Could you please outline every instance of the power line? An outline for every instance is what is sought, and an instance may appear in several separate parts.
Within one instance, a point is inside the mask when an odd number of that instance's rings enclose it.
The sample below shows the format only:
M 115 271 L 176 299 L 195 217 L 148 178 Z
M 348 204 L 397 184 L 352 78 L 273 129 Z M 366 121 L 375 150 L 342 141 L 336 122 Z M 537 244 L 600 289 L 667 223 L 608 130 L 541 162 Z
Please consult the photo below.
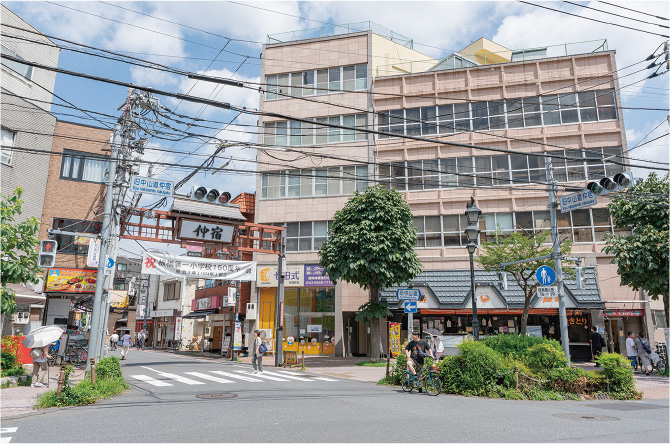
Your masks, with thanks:
M 662 37 L 669 38 L 670 36 L 656 33 L 644 30 L 610 22 L 600 20 L 593 18 L 583 16 L 565 11 L 544 6 L 532 3 L 522 0 L 516 0 L 521 3 L 548 10 L 576 17 L 601 23 L 619 27 L 645 33 Z
M 638 19 L 618 14 L 608 11 L 603 10 L 580 4 L 569 1 L 564 1 L 564 2 L 572 5 L 608 14 L 626 19 L 636 21 L 643 23 L 657 26 L 665 28 L 669 28 L 669 26 Z
M 668 20 L 670 19 L 656 15 L 641 11 L 640 11 L 626 7 L 620 5 L 602 1 L 599 2 L 602 3 L 615 7 L 628 10 L 634 12 L 641 14 L 646 15 L 663 20 L 669 21 Z

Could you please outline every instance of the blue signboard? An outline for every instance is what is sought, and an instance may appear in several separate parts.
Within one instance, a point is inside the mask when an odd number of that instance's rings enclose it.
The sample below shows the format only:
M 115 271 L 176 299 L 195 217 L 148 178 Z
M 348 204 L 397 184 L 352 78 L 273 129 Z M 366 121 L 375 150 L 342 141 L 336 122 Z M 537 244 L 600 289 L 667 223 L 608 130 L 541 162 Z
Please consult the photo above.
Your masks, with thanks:
M 542 266 L 537 269 L 536 274 L 536 278 L 539 283 L 544 286 L 549 286 L 553 284 L 556 280 L 556 273 L 551 267 L 547 266 Z
M 565 196 L 560 197 L 560 204 L 561 212 L 568 212 L 574 210 L 592 206 L 598 203 L 595 194 L 588 190 L 584 190 L 577 193 L 575 193 Z
M 417 313 L 417 302 L 415 301 L 407 301 L 405 302 L 404 303 L 404 312 L 407 313 Z
M 141 193 L 145 193 L 171 197 L 173 194 L 173 182 L 169 181 L 133 175 L 131 178 L 130 183 L 130 191 Z
M 397 300 L 414 301 L 419 301 L 421 298 L 421 293 L 419 289 L 398 289 L 396 293 Z

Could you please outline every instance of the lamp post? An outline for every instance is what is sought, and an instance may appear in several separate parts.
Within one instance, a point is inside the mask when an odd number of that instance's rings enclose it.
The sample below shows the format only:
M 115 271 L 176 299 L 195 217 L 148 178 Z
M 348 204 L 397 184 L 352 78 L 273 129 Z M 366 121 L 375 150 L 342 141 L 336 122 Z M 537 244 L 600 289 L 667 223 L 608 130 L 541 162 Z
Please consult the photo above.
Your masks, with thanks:
M 468 225 L 465 230 L 465 234 L 468 242 L 467 247 L 470 259 L 471 292 L 473 316 L 472 327 L 474 340 L 479 340 L 479 323 L 477 315 L 477 306 L 475 294 L 475 275 L 473 255 L 477 247 L 480 231 L 478 222 L 482 212 L 475 204 L 474 197 L 471 197 L 471 201 L 466 204 L 466 209 L 465 214 L 467 218 Z

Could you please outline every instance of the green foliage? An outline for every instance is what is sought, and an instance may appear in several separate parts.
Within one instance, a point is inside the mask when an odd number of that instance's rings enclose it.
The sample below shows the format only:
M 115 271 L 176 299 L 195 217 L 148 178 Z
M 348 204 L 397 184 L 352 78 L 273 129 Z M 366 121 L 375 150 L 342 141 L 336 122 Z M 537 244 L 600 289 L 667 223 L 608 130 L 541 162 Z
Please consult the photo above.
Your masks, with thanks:
M 10 376 L 19 376 L 25 374 L 25 370 L 21 363 L 21 351 L 19 337 L 15 336 L 2 336 L 1 369 L 1 377 Z
M 38 241 L 36 236 L 39 226 L 39 219 L 32 217 L 20 223 L 16 222 L 16 218 L 22 213 L 22 188 L 17 188 L 12 195 L 2 198 L 0 206 L 0 219 L 1 229 L 0 250 L 4 256 L 0 262 L 2 287 L 0 291 L 1 307 L 2 314 L 12 314 L 16 310 L 15 297 L 15 292 L 6 286 L 11 283 L 35 283 L 38 279 L 37 274 L 40 270 L 38 266 Z
M 580 368 L 574 367 L 552 368 L 547 374 L 550 386 L 555 390 L 560 392 L 577 394 L 582 395 L 589 395 L 593 393 L 598 392 L 605 388 L 604 379 L 595 372 L 589 372 Z
M 550 344 L 540 343 L 529 348 L 524 361 L 531 370 L 542 373 L 555 368 L 567 366 L 567 360 L 562 350 L 558 350 Z
M 360 361 L 354 364 L 357 366 L 374 367 L 386 367 L 387 364 L 386 361 Z
M 602 367 L 601 371 L 610 387 L 610 396 L 620 399 L 640 399 L 641 393 L 636 390 L 636 385 L 632 367 L 629 360 L 617 353 L 602 353 L 595 361 Z
M 395 362 L 392 366 L 389 372 L 389 378 L 384 378 L 378 383 L 384 384 L 399 385 L 402 374 L 406 371 L 406 367 L 407 359 L 404 354 L 399 354 L 396 358 Z
M 621 279 L 621 284 L 629 286 L 635 290 L 644 289 L 655 300 L 663 296 L 666 315 L 668 320 L 669 256 L 670 246 L 668 196 L 670 192 L 670 175 L 660 178 L 653 172 L 642 182 L 630 188 L 619 198 L 615 198 L 607 205 L 617 227 L 627 229 L 633 228 L 633 235 L 606 235 L 607 245 L 602 252 L 616 256 L 613 261 L 618 267 L 617 272 Z
M 96 383 L 98 379 L 117 378 L 123 378 L 119 358 L 115 356 L 104 358 L 95 364 L 96 378 Z
M 549 345 L 557 350 L 563 352 L 559 341 L 542 337 L 512 334 L 500 334 L 483 338 L 479 341 L 504 356 L 509 357 L 515 360 L 522 360 L 527 354 L 529 349 L 534 346 L 540 344 L 545 344 Z
M 391 311 L 389 310 L 387 302 L 374 301 L 370 300 L 372 301 L 368 301 L 359 307 L 359 311 L 356 315 L 355 320 L 357 322 L 363 320 L 365 324 L 369 324 L 371 320 L 377 319 L 384 318 L 391 316 Z
M 486 396 L 501 379 L 507 370 L 501 355 L 480 342 L 470 341 L 465 341 L 458 345 L 460 353 L 454 356 L 448 356 L 440 362 L 440 376 L 443 382 L 443 391 L 450 393 L 458 393 L 470 396 Z
M 497 235 L 495 241 L 486 242 L 482 245 L 481 254 L 475 259 L 485 270 L 494 271 L 499 271 L 502 263 L 512 262 L 550 255 L 554 249 L 550 246 L 543 246 L 550 234 L 547 230 L 533 235 L 517 232 L 507 235 Z M 525 297 L 524 306 L 524 312 L 521 323 L 520 334 L 525 335 L 526 322 L 531 300 L 539 284 L 535 277 L 535 272 L 537 268 L 544 265 L 554 267 L 554 259 L 543 259 L 535 261 L 506 266 L 505 269 L 523 292 Z M 566 241 L 561 244 L 560 249 L 562 254 L 567 254 L 571 251 L 572 241 Z M 574 270 L 566 267 L 563 271 L 566 276 L 574 275 Z
M 16 362 L 16 359 L 14 355 L 8 351 L 2 350 L 1 355 L 1 362 L 0 366 L 2 370 L 8 370 L 14 367 Z

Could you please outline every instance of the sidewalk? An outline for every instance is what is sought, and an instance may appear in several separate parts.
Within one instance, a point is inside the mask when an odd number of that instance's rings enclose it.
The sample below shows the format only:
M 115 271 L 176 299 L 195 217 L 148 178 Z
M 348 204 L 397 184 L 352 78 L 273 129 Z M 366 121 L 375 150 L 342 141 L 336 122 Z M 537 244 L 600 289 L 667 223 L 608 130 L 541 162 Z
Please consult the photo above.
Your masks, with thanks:
M 4 419 L 8 417 L 34 412 L 33 407 L 39 395 L 49 390 L 56 390 L 58 382 L 59 367 L 49 367 L 49 386 L 41 387 L 15 387 L 2 389 L 0 392 L 1 401 L 0 414 L 0 418 Z M 84 378 L 85 369 L 76 369 L 71 375 L 70 380 L 73 384 L 79 382 Z
M 634 374 L 637 384 L 637 389 L 643 393 L 643 399 L 665 399 L 670 398 L 670 378 L 665 376 L 661 376 L 655 373 L 650 376 L 636 373 Z M 574 363 L 575 366 L 589 371 L 597 369 L 594 363 L 589 362 Z

